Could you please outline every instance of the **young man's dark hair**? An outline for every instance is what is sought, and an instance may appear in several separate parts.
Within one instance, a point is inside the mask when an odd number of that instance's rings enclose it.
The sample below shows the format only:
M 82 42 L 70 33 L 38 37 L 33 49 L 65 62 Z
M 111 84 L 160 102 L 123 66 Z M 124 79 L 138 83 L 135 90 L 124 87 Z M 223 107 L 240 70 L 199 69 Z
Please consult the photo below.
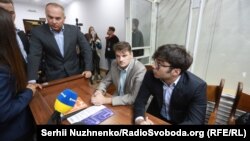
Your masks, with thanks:
M 111 26 L 110 25 L 109 30 L 110 30 L 114 32 L 115 31 L 115 27 Z
M 183 72 L 186 71 L 191 65 L 193 60 L 192 56 L 186 52 L 185 47 L 181 45 L 173 44 L 166 44 L 168 45 L 163 45 L 159 47 L 152 57 L 154 60 L 158 60 L 158 61 L 162 62 L 166 61 L 167 62 L 171 65 L 171 68 L 180 68 L 182 73 Z
M 132 52 L 130 44 L 127 42 L 121 41 L 123 42 L 119 42 L 114 45 L 114 49 L 115 53 L 117 51 L 129 51 L 131 53 Z

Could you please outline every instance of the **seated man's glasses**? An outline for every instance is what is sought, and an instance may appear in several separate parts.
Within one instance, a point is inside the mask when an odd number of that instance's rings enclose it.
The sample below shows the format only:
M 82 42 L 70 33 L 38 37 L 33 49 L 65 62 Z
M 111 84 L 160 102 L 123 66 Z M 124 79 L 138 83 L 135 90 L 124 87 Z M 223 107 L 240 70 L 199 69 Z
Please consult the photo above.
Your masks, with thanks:
M 155 59 L 153 64 L 156 68 L 158 71 L 160 68 L 161 67 L 173 67 L 169 65 L 169 66 L 164 65 L 160 63 L 160 62 Z

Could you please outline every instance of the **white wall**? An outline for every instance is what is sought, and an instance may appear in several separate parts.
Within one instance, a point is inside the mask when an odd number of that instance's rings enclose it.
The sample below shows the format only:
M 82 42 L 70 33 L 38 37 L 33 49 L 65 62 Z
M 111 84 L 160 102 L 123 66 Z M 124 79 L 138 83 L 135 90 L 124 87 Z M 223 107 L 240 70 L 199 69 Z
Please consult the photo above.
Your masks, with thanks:
M 32 19 L 39 20 L 39 18 L 45 18 L 45 16 L 44 7 L 35 5 L 24 4 L 17 2 L 14 3 L 16 14 L 16 19 L 15 21 L 16 27 L 22 30 L 24 30 L 23 18 L 24 19 Z
M 105 38 L 107 30 L 109 26 L 114 26 L 116 29 L 115 33 L 122 42 L 123 40 L 124 42 L 126 33 L 125 26 L 125 1 L 123 0 L 78 0 L 80 1 L 75 1 L 68 5 L 65 10 L 66 16 L 66 23 L 74 24 L 76 23 L 75 19 L 78 18 L 78 22 L 83 24 L 82 28 L 81 29 L 83 33 L 87 33 L 89 26 L 94 26 L 95 29 L 101 39 L 102 43 L 101 59 L 100 63 L 100 67 L 104 69 L 107 69 L 107 65 L 106 60 L 104 56 L 106 43 Z

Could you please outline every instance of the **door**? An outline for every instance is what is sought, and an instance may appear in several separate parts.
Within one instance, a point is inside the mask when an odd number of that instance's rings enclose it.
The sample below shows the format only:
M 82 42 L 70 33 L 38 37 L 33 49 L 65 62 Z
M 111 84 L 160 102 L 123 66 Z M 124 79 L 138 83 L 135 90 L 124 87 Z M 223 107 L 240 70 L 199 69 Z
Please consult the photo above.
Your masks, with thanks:
M 151 59 L 150 60 L 153 51 L 154 53 L 155 47 L 155 43 L 156 23 L 156 6 L 154 2 L 150 0 L 129 0 L 131 1 L 126 1 L 126 31 L 126 40 L 131 44 L 133 52 L 134 57 L 136 58 L 144 64 L 149 64 Z

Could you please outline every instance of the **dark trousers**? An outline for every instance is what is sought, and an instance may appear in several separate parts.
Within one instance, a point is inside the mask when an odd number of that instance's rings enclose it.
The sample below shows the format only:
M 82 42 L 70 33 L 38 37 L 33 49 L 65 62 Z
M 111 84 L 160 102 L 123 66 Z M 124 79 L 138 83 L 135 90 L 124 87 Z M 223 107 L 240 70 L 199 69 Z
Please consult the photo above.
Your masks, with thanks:
M 98 55 L 96 50 L 94 50 L 92 51 L 93 55 L 93 69 L 92 73 L 94 77 L 95 73 L 98 73 L 96 74 L 100 75 L 100 66 L 99 68 L 100 59 L 99 55 Z

